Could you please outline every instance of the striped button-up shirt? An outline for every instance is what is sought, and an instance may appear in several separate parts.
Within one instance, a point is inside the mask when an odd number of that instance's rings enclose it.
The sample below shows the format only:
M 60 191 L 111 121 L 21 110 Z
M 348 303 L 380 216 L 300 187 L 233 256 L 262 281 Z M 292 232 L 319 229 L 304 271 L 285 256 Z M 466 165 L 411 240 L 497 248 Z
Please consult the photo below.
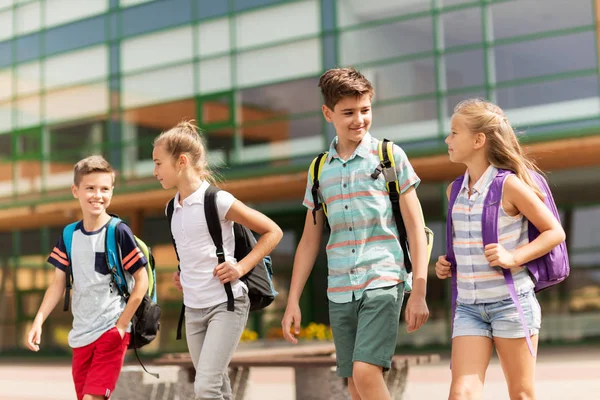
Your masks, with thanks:
M 328 220 L 331 230 L 327 246 L 328 272 L 328 299 L 336 303 L 350 302 L 354 299 L 360 299 L 364 290 L 395 285 L 406 280 L 407 276 L 403 261 L 403 253 L 398 240 L 398 232 L 394 219 L 388 192 L 383 174 L 374 179 L 370 176 L 380 162 L 378 154 L 378 140 L 367 133 L 352 155 L 346 160 L 342 160 L 336 150 L 337 136 L 331 144 L 328 156 L 322 170 L 320 180 L 320 190 L 328 212 Z M 402 149 L 394 144 L 394 156 L 400 189 L 402 193 L 412 186 L 416 187 L 420 182 Z M 311 190 L 312 181 L 309 170 L 308 180 L 303 205 L 312 210 L 314 206 Z
M 500 267 L 490 267 L 484 253 L 481 218 L 485 199 L 491 184 L 498 171 L 495 167 L 490 165 L 483 175 L 473 186 L 471 195 L 469 198 L 469 176 L 467 171 L 460 191 L 452 210 L 453 230 L 453 246 L 457 264 L 458 302 L 465 304 L 471 304 L 490 303 L 511 298 Z M 498 215 L 498 234 L 499 242 L 507 251 L 512 252 L 518 248 L 529 243 L 528 234 L 528 221 L 521 213 L 516 216 L 509 216 L 505 211 L 500 203 Z M 534 284 L 525 267 L 514 267 L 512 272 L 516 290 L 518 294 L 525 293 L 533 288 Z

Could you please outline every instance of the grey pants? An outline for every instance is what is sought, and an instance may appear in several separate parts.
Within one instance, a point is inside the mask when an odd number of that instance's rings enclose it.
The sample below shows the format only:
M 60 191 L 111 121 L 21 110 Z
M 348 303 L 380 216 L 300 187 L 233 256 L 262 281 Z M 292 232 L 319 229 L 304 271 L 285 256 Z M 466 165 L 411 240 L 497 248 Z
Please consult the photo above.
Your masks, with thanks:
M 186 307 L 185 319 L 186 323 L 186 334 L 188 347 L 196 372 L 194 387 L 196 400 L 232 400 L 232 392 L 228 374 L 228 365 L 238 344 L 247 321 L 250 306 L 248 297 L 245 293 L 243 296 L 235 299 L 235 308 L 233 312 L 227 310 L 227 304 L 223 303 L 209 308 L 197 309 Z

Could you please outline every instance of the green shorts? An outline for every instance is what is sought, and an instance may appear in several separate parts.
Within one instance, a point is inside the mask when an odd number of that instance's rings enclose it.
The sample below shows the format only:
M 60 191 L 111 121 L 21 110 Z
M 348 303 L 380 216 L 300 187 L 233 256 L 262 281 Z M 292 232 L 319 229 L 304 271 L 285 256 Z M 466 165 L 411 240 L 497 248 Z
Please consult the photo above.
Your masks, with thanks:
M 394 355 L 397 339 L 400 312 L 403 300 L 404 284 L 368 290 L 363 292 L 362 298 L 348 303 L 339 303 L 329 302 L 329 309 L 330 321 L 336 350 L 337 366 L 337 375 L 346 378 L 352 376 L 353 362 L 358 361 L 380 366 L 385 370 L 391 368 L 391 360 Z

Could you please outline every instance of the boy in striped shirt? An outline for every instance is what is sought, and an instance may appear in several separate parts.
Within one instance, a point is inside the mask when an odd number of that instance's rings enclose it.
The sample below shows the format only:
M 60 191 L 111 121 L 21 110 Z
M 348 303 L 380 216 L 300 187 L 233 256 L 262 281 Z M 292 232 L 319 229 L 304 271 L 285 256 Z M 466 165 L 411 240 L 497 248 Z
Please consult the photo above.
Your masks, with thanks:
M 338 376 L 349 378 L 348 387 L 353 400 L 391 399 L 381 373 L 390 367 L 396 344 L 400 311 L 402 305 L 407 272 L 384 176 L 380 173 L 375 179 L 371 175 L 380 162 L 378 151 L 378 141 L 368 133 L 372 118 L 371 103 L 374 92 L 371 83 L 361 74 L 353 68 L 336 68 L 323 73 L 319 83 L 324 100 L 322 109 L 325 119 L 334 125 L 337 136 L 332 142 L 320 176 L 320 196 L 327 209 L 327 217 L 320 208 L 313 219 L 312 179 L 309 175 L 303 204 L 308 208 L 303 234 L 296 252 L 287 308 L 282 323 L 284 337 L 294 343 L 298 342 L 290 330 L 292 323 L 298 335 L 300 328 L 301 314 L 298 302 L 319 250 L 324 225 L 326 218 L 331 230 L 327 246 L 329 315 L 336 348 Z M 400 190 L 400 209 L 407 230 L 414 276 L 413 288 L 405 310 L 408 333 L 417 330 L 426 322 L 429 312 L 425 301 L 427 272 L 427 245 L 420 204 L 415 189 L 420 182 L 402 149 L 394 145 L 394 157 Z
M 105 255 L 105 245 L 106 227 L 111 217 L 106 211 L 112 199 L 115 171 L 102 156 L 92 156 L 78 162 L 75 166 L 72 193 L 79 201 L 83 218 L 78 224 L 72 236 L 72 244 L 69 252 L 61 235 L 47 261 L 55 267 L 54 278 L 47 291 L 27 337 L 28 347 L 33 351 L 38 351 L 41 340 L 42 324 L 65 293 L 67 274 L 70 270 L 73 285 L 72 298 L 73 325 L 68 337 L 69 346 L 73 348 L 72 373 L 78 400 L 98 400 L 109 399 L 118 379 L 130 338 L 130 322 L 148 288 L 148 276 L 145 269 L 147 260 L 137 245 L 132 232 L 125 223 L 119 224 L 115 231 L 121 253 L 123 267 L 128 273 L 125 278 L 135 278 L 127 304 L 119 293 L 108 266 Z

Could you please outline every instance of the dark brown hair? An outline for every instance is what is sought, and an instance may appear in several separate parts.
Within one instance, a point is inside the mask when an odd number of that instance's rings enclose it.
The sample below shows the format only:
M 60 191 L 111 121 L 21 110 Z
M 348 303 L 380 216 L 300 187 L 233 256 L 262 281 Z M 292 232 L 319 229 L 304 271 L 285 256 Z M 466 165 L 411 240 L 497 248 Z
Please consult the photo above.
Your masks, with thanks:
M 74 167 L 74 184 L 78 187 L 83 177 L 92 173 L 111 173 L 113 180 L 113 185 L 115 180 L 115 172 L 109 162 L 99 155 L 94 155 L 83 159 L 76 163 Z
M 361 97 L 367 94 L 371 99 L 374 94 L 374 90 L 370 81 L 356 69 L 350 67 L 348 68 L 336 68 L 328 70 L 320 77 L 319 84 L 323 98 L 324 103 L 329 109 L 334 110 L 335 105 L 342 99 L 348 97 Z

